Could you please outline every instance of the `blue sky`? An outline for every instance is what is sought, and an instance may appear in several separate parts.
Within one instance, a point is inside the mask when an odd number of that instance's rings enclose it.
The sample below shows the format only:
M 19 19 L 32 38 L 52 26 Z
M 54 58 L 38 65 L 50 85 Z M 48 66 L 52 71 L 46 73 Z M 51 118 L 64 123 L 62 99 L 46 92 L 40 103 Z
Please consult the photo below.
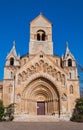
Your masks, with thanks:
M 69 47 L 71 51 L 82 66 L 83 66 L 83 0 L 0 0 L 0 80 L 4 79 L 3 78 L 3 70 L 4 68 L 6 55 L 9 53 L 12 47 L 12 43 L 14 39 L 16 42 L 16 49 L 18 54 L 19 52 L 21 56 L 27 53 L 28 52 L 29 38 L 29 30 L 30 32 L 29 24 L 32 20 L 42 12 L 45 17 L 50 21 L 52 22 L 53 26 L 53 37 L 54 49 L 54 53 L 60 56 L 65 52 L 66 41 L 70 42 L 69 43 Z

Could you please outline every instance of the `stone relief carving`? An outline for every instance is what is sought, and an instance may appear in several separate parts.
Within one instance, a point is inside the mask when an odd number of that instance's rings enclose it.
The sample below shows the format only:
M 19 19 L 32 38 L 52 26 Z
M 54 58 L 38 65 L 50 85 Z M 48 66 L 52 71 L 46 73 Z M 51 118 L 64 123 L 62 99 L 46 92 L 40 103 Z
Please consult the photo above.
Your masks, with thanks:
M 13 92 L 12 91 L 12 89 L 13 87 L 11 83 L 9 86 L 9 93 Z
M 63 101 L 67 101 L 67 95 L 64 93 L 63 92 L 62 99 Z
M 21 99 L 21 95 L 19 93 L 16 95 L 16 98 L 19 102 Z
M 20 73 L 18 76 L 18 84 L 20 84 L 22 80 L 22 75 Z
M 52 66 L 42 60 L 40 60 L 39 63 L 35 63 L 35 64 L 31 66 L 21 73 L 18 74 L 18 84 L 19 84 L 23 81 L 24 81 L 28 78 L 33 74 L 41 71 L 47 73 L 55 78 L 55 80 L 59 81 L 60 83 L 61 81 L 64 86 L 65 84 L 65 75 L 64 74 L 60 74 L 62 73 L 58 71 Z
M 65 76 L 66 75 L 62 74 L 62 84 L 65 85 Z

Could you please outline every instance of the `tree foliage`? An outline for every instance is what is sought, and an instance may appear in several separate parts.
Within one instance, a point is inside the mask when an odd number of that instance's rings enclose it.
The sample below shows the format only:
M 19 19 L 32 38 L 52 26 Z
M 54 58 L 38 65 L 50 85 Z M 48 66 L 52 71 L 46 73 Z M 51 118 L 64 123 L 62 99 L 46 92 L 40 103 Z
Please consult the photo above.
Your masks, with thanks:
M 0 121 L 1 121 L 4 115 L 4 106 L 2 100 L 0 100 Z
M 14 104 L 13 103 L 8 105 L 9 106 L 5 107 L 4 108 L 3 101 L 0 100 L 0 121 L 12 121 L 14 118 Z
M 83 116 L 83 97 L 81 98 L 76 100 L 76 107 L 78 114 L 82 114 Z
M 14 104 L 12 103 L 13 104 L 9 104 L 6 109 L 6 113 L 9 117 L 14 114 Z
M 82 97 L 78 99 L 77 98 L 75 108 L 73 114 L 71 118 L 71 121 L 83 122 L 83 97 Z

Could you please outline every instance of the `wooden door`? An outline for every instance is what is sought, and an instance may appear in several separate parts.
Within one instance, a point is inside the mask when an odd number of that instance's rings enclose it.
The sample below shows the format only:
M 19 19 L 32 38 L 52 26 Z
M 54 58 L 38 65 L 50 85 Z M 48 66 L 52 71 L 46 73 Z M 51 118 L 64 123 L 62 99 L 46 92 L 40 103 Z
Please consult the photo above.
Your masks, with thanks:
M 45 102 L 37 102 L 37 115 L 45 115 Z

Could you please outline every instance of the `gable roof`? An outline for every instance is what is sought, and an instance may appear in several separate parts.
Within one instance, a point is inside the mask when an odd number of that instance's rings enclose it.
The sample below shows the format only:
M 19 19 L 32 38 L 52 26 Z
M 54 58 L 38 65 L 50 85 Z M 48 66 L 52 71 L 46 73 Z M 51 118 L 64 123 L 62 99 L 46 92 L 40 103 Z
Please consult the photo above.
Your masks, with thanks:
M 17 57 L 17 55 L 15 45 L 15 41 L 13 41 L 13 46 L 10 52 L 7 56 L 6 59 L 7 59 L 11 56 Z
M 37 17 L 30 22 L 31 25 L 34 21 L 35 21 L 41 17 L 46 21 L 52 25 L 52 24 L 41 12 Z

